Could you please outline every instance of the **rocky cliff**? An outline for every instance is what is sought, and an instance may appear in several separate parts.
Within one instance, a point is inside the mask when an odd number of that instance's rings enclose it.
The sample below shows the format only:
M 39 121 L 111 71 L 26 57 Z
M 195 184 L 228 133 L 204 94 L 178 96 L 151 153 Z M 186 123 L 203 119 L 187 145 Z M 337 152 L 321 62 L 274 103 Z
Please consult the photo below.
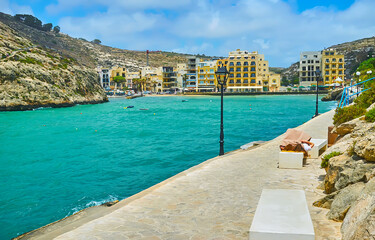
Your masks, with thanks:
M 116 65 L 124 66 L 130 70 L 135 71 L 146 65 L 146 52 L 134 51 L 113 48 L 90 42 L 84 39 L 76 39 L 65 34 L 39 30 L 26 25 L 9 15 L 0 13 L 0 111 L 9 110 L 26 110 L 46 106 L 56 107 L 63 106 L 69 106 L 79 103 L 98 103 L 107 101 L 107 97 L 99 84 L 98 75 L 96 71 L 96 66 L 111 67 Z M 177 63 L 186 61 L 185 55 L 165 52 L 150 53 L 149 57 L 150 65 L 155 67 L 168 65 L 173 67 Z
M 332 130 L 339 135 L 340 140 L 325 152 L 324 157 L 334 152 L 338 155 L 329 159 L 323 187 L 327 196 L 313 204 L 316 206 L 329 208 L 328 218 L 337 221 L 343 221 L 341 231 L 343 240 L 368 239 L 375 239 L 375 122 L 367 122 L 361 117 L 342 124 Z M 368 110 L 372 109 L 374 105 L 368 108 Z

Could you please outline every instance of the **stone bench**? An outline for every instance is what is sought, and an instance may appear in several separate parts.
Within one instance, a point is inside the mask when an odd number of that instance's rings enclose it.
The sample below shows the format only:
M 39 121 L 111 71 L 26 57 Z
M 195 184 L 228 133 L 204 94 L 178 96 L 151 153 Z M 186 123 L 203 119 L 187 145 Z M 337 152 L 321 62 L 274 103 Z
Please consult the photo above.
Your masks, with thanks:
M 279 155 L 279 168 L 284 168 L 301 169 L 303 166 L 303 159 L 304 155 L 303 152 L 280 152 Z
M 270 189 L 263 189 L 250 229 L 249 236 L 249 240 L 290 240 L 294 239 L 303 240 L 315 240 L 315 235 L 314 230 L 307 204 L 304 191 L 302 190 Z
M 310 142 L 314 143 L 314 146 L 309 153 L 311 159 L 312 158 L 318 158 L 319 156 L 320 151 L 322 151 L 326 150 L 327 146 L 327 139 L 311 139 Z

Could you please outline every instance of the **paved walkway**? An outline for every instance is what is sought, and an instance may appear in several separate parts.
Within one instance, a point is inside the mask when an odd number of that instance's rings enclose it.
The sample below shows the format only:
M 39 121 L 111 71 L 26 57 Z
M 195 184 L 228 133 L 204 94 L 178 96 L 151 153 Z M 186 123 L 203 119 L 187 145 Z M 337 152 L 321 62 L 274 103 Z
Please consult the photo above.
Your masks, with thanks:
M 248 239 L 249 230 L 262 189 L 266 188 L 299 189 L 305 190 L 311 216 L 313 221 L 317 239 L 340 239 L 339 228 L 341 224 L 326 219 L 327 209 L 312 207 L 312 202 L 323 196 L 322 191 L 316 188 L 325 173 L 319 166 L 319 160 L 308 160 L 307 165 L 303 170 L 278 169 L 278 145 L 283 136 L 281 136 L 257 148 L 250 150 L 239 150 L 220 157 L 213 158 L 199 165 L 115 205 L 117 210 L 87 223 L 71 231 L 60 235 L 55 239 L 177 239 Z M 312 120 L 298 128 L 308 133 L 314 138 L 327 138 L 327 127 L 332 124 L 333 110 Z

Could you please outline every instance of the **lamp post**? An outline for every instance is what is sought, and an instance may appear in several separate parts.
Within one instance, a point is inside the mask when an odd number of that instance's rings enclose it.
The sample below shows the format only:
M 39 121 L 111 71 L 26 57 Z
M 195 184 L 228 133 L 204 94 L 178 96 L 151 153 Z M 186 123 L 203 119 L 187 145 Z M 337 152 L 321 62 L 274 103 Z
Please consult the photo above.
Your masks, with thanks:
M 361 74 L 361 72 L 357 71 L 356 74 L 358 77 L 359 78 Z M 358 95 L 359 90 L 359 86 L 357 83 L 357 98 L 359 94 Z M 358 83 L 362 80 L 358 79 L 357 82 Z
M 219 144 L 220 142 L 220 147 L 219 156 L 224 155 L 224 141 L 223 122 L 223 87 L 226 83 L 227 77 L 229 73 L 226 68 L 226 67 L 222 65 L 220 68 L 220 65 L 215 73 L 217 80 L 218 84 L 222 85 L 221 86 L 221 116 L 220 135 L 220 139 Z
M 316 69 L 315 73 L 316 77 L 316 107 L 315 116 L 314 114 L 313 118 L 318 116 L 319 115 L 318 110 L 318 96 L 319 94 L 318 85 L 321 74 L 321 73 L 320 69 Z

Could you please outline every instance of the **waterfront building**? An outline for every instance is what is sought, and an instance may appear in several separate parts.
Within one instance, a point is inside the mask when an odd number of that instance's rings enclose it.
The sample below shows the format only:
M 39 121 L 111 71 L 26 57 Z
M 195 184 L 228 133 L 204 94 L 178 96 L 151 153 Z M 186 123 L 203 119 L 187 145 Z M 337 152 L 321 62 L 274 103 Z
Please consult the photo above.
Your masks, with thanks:
M 278 92 L 280 91 L 281 81 L 281 76 L 282 75 L 271 72 L 270 71 L 268 84 L 267 88 L 269 88 L 266 90 L 262 89 L 265 91 L 274 92 Z M 265 85 L 264 87 L 266 87 Z
M 109 89 L 110 87 L 110 83 L 111 83 L 110 79 L 111 77 L 111 73 L 110 69 L 106 68 L 104 68 L 98 67 L 97 69 L 99 76 L 101 86 L 105 89 Z
M 201 92 L 212 92 L 216 91 L 217 82 L 215 72 L 217 68 L 216 66 L 217 60 L 211 60 L 209 61 L 200 61 L 197 66 L 197 74 L 198 76 L 197 81 L 198 91 Z
M 136 86 L 133 83 L 133 79 L 137 79 L 141 77 L 141 73 L 138 71 L 133 72 L 127 71 L 125 77 L 126 75 L 126 84 L 129 89 L 131 89 L 135 90 Z
M 124 89 L 122 88 L 126 87 L 126 69 L 125 67 L 115 66 L 109 71 L 111 72 L 110 77 L 110 88 L 113 89 Z M 124 82 L 118 82 L 114 81 L 114 78 L 120 76 L 124 78 Z
M 161 67 L 160 70 L 161 70 L 162 82 L 162 91 L 165 92 L 172 92 L 170 93 L 177 91 L 177 75 L 173 67 Z
M 186 86 L 187 90 L 192 91 L 198 91 L 197 78 L 197 66 L 200 60 L 197 57 L 193 56 L 189 56 L 187 57 L 186 78 Z
M 152 78 L 153 80 L 156 75 L 157 77 L 158 72 L 158 68 L 150 67 L 151 66 L 141 67 L 141 78 L 147 79 L 143 90 L 148 91 L 149 91 L 153 92 L 154 87 L 152 82 Z
M 229 72 L 226 91 L 231 92 L 259 92 L 268 91 L 269 79 L 269 70 L 268 61 L 265 60 L 263 54 L 258 54 L 258 51 L 251 52 L 244 50 L 237 49 L 236 51 L 229 52 L 229 56 L 226 65 Z M 223 64 L 223 61 L 217 61 L 217 65 Z
M 336 82 L 336 79 L 340 78 L 342 80 L 346 79 L 345 78 L 345 62 L 344 55 L 340 55 L 336 53 L 336 50 L 332 49 L 326 49 L 322 51 L 322 78 L 324 85 L 342 84 L 341 83 L 343 82 Z
M 317 82 L 315 71 L 317 70 L 321 70 L 321 66 L 322 56 L 320 51 L 308 51 L 304 52 L 301 52 L 300 55 L 299 79 L 300 80 L 299 85 L 302 86 L 307 87 L 312 85 L 316 85 L 316 80 Z
M 319 85 L 332 86 L 336 83 L 342 83 L 340 82 L 336 82 L 336 79 L 341 78 L 343 81 L 345 77 L 345 62 L 344 55 L 338 55 L 334 49 L 326 49 L 322 51 L 312 51 L 302 52 L 300 55 L 300 60 L 299 75 L 300 85 L 305 87 L 314 85 L 315 87 L 317 82 L 315 71 L 317 70 L 321 70 L 321 77 Z
M 150 79 L 150 84 L 151 92 L 158 93 L 164 92 L 163 91 L 163 86 L 162 88 L 163 81 L 163 77 L 160 75 L 152 75 L 151 77 L 150 75 L 149 81 Z
M 186 72 L 187 67 L 186 63 L 181 63 L 177 64 L 176 72 L 177 76 L 177 87 L 180 89 L 186 88 L 186 86 L 187 70 Z

